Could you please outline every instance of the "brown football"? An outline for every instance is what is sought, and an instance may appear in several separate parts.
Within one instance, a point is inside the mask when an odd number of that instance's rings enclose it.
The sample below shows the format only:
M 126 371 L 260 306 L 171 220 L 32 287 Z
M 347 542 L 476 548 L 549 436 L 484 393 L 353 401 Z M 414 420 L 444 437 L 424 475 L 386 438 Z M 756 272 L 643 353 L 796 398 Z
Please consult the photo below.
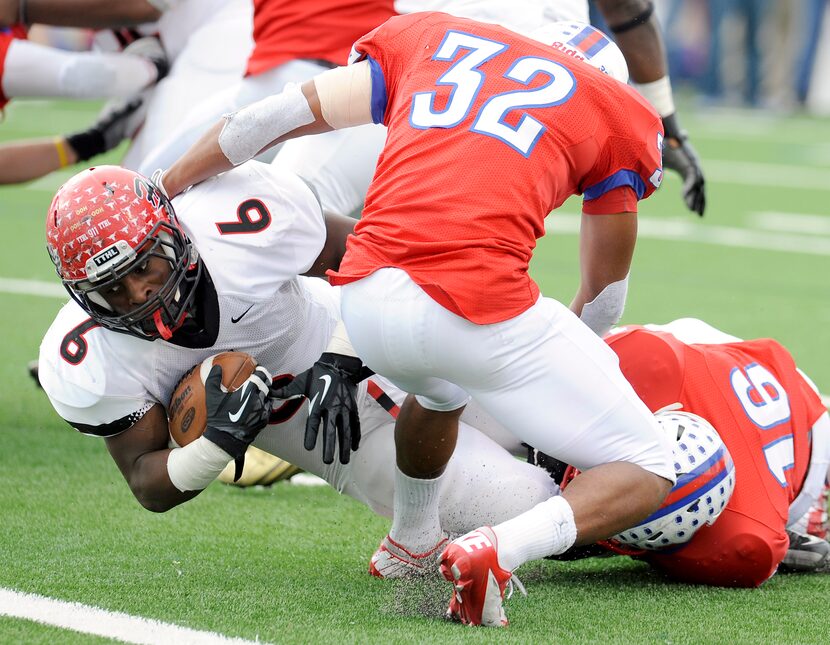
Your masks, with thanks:
M 204 383 L 213 365 L 218 363 L 222 368 L 222 384 L 229 392 L 238 389 L 251 374 L 258 364 L 249 354 L 234 351 L 222 353 L 209 357 L 189 370 L 180 380 L 176 386 L 167 409 L 169 433 L 177 445 L 184 446 L 198 438 L 204 432 L 206 425 L 205 388 Z

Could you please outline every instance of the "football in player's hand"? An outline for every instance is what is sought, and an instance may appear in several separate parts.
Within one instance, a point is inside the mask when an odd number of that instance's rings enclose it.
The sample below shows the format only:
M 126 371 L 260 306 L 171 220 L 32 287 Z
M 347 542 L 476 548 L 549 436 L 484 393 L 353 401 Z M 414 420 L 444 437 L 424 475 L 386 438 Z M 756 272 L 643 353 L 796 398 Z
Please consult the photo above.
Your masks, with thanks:
M 234 351 L 217 354 L 208 358 L 195 366 L 184 375 L 176 386 L 167 409 L 169 433 L 174 442 L 179 446 L 185 446 L 203 434 L 206 426 L 205 381 L 213 366 L 217 364 L 222 367 L 222 388 L 232 391 L 240 387 L 252 373 L 257 365 L 256 361 L 247 353 Z

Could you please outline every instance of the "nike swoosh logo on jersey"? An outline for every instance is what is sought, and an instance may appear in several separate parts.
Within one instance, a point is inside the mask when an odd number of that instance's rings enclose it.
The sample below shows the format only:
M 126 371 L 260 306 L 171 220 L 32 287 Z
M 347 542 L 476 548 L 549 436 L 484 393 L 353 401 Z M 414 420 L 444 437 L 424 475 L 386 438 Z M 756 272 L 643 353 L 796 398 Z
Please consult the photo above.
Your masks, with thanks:
M 250 391 L 245 396 L 242 402 L 240 407 L 236 413 L 228 413 L 229 418 L 232 423 L 236 423 L 240 418 L 250 396 Z M 250 382 L 247 382 L 244 387 L 243 392 L 248 389 L 251 384 Z
M 238 323 L 251 309 L 254 305 L 252 303 L 242 314 L 237 317 L 232 317 L 230 321 L 234 324 Z

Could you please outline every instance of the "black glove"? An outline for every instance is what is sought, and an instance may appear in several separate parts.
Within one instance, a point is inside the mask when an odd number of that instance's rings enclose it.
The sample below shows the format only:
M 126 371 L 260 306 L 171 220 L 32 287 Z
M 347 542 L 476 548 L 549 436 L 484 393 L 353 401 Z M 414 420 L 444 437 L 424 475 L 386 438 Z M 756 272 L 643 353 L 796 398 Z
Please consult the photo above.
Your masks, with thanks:
M 700 216 L 704 214 L 706 202 L 705 189 L 705 181 L 699 159 L 694 149 L 688 141 L 688 135 L 686 131 L 680 129 L 675 113 L 663 118 L 664 133 L 663 158 L 664 168 L 669 168 L 679 173 L 683 181 L 683 198 L 688 208 Z
M 96 122 L 88 129 L 65 137 L 68 143 L 76 153 L 79 161 L 84 161 L 115 148 L 124 139 L 131 135 L 143 118 L 138 112 L 144 103 L 140 95 L 132 98 L 113 100 L 107 103 L 100 113 Z
M 335 444 L 339 442 L 339 459 L 342 464 L 349 464 L 350 452 L 358 449 L 361 435 L 356 398 L 357 384 L 373 373 L 370 369 L 364 366 L 359 358 L 326 352 L 309 370 L 300 374 L 288 385 L 271 391 L 271 397 L 279 399 L 308 398 L 309 409 L 304 440 L 305 449 L 314 451 L 321 421 L 323 425 L 323 463 L 331 464 L 334 458 Z
M 205 382 L 205 400 L 207 415 L 206 427 L 203 436 L 218 446 L 234 458 L 236 466 L 234 481 L 238 480 L 242 473 L 245 453 L 248 447 L 267 423 L 271 408 L 268 394 L 271 377 L 263 366 L 258 366 L 243 384 L 237 389 L 231 392 L 224 391 L 221 387 L 222 379 L 222 367 L 214 364 Z

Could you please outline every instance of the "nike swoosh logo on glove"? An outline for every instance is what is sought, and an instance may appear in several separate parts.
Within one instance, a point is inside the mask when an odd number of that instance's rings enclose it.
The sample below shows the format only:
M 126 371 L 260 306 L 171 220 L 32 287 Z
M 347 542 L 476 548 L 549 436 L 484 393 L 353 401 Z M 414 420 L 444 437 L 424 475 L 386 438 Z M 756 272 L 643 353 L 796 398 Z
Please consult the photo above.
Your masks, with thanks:
M 240 407 L 236 413 L 228 413 L 229 418 L 232 423 L 236 423 L 240 418 L 250 396 L 250 391 L 245 396 L 242 402 Z M 252 384 L 249 382 L 247 382 L 243 391 L 248 388 Z
M 319 380 L 323 380 L 325 385 L 322 394 L 320 398 L 321 402 L 325 399 L 327 393 L 331 383 L 331 377 L 328 375 L 324 375 L 320 377 L 319 376 Z M 318 392 L 309 400 L 308 407 L 309 415 L 313 409 L 318 396 L 320 396 L 320 392 Z

